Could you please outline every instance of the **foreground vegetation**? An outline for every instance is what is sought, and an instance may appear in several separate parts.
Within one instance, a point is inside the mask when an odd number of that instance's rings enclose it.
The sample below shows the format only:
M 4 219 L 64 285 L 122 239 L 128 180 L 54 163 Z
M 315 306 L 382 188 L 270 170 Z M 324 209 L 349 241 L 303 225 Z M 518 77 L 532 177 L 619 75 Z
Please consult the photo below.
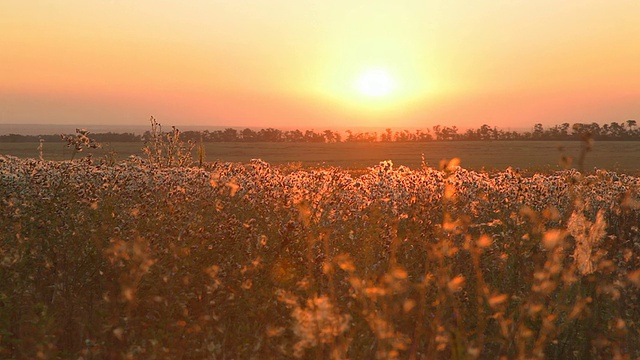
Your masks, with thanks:
M 85 158 L 60 162 L 0 156 L 0 358 L 154 358 L 247 358 L 549 358 L 553 359 L 632 358 L 640 357 L 640 233 L 639 178 L 601 170 L 588 175 L 572 170 L 525 176 L 511 169 L 491 174 L 461 169 L 454 160 L 437 169 L 426 167 L 413 170 L 384 161 L 358 177 L 337 168 L 310 170 L 278 168 L 259 160 L 244 164 L 220 162 L 193 168 L 160 161 L 158 148 L 147 147 L 148 159 L 136 157 L 110 164 Z

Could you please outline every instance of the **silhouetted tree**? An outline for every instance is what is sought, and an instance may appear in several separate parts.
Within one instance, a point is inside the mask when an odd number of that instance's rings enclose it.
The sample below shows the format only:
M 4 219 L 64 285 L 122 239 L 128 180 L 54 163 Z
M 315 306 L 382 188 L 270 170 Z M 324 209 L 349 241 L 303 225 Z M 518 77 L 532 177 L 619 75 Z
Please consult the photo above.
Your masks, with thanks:
M 325 140 L 323 135 L 315 132 L 312 130 L 306 130 L 304 136 L 304 140 L 307 142 L 313 142 L 315 143 L 324 142 Z
M 389 142 L 393 141 L 393 134 L 392 129 L 388 128 L 384 130 L 386 131 L 380 135 L 380 141 L 383 142 Z
M 326 140 L 326 142 L 331 143 L 340 142 L 340 134 L 336 132 L 334 133 L 333 131 L 329 130 L 325 130 L 324 132 L 324 136 Z
M 419 141 L 424 142 L 433 140 L 433 139 L 428 128 L 425 132 L 419 129 L 417 131 L 416 129 L 415 140 L 415 141 Z
M 226 128 L 222 133 L 222 141 L 227 142 L 234 142 L 238 140 L 239 139 L 237 130 L 232 128 Z
M 636 132 L 636 128 L 637 124 L 636 120 L 630 119 L 626 121 L 628 129 L 628 135 L 629 137 L 633 137 L 634 136 Z
M 258 137 L 261 141 L 274 142 L 280 142 L 284 140 L 282 131 L 277 129 L 272 128 L 268 128 L 266 129 L 261 129 L 258 133 Z
M 542 139 L 544 136 L 544 128 L 542 124 L 540 123 L 538 123 L 534 125 L 534 128 L 532 134 L 532 138 L 537 139 Z
M 434 135 L 435 133 L 436 140 L 444 140 L 442 130 L 442 126 L 440 125 L 436 125 L 432 127 L 433 131 Z
M 289 131 L 285 132 L 284 136 L 286 141 L 289 142 L 303 142 L 304 140 L 304 135 L 300 130 L 296 129 L 297 130 Z
M 240 136 L 241 134 L 241 140 L 244 142 L 253 142 L 257 141 L 257 133 L 253 130 L 249 128 L 245 128 L 245 129 L 241 131 Z

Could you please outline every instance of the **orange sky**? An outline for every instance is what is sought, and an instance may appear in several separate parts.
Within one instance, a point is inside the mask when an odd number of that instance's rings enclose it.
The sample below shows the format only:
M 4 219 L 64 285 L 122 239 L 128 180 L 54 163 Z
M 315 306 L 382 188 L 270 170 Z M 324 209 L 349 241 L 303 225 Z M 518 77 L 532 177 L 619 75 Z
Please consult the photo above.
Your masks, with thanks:
M 368 126 L 400 128 L 428 127 L 437 124 L 476 127 L 484 123 L 505 128 L 529 128 L 538 122 L 549 125 L 565 122 L 607 122 L 640 119 L 640 1 L 470 1 L 278 0 L 260 1 L 178 0 L 1 0 L 0 11 L 0 123 L 118 124 L 146 125 L 151 114 L 165 125 L 192 125 L 314 128 L 318 129 Z M 383 69 L 394 81 L 393 91 L 381 97 L 369 97 L 354 86 L 360 74 L 372 67 Z

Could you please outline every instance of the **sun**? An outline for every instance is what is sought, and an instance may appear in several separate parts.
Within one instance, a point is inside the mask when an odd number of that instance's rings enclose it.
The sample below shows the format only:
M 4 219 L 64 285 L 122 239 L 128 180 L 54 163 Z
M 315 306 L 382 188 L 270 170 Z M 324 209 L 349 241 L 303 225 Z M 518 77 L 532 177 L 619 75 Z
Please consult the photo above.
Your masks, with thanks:
M 389 72 L 383 68 L 377 67 L 373 67 L 365 70 L 359 75 L 354 84 L 357 91 L 361 94 L 370 97 L 380 98 L 392 94 L 396 87 L 396 82 Z

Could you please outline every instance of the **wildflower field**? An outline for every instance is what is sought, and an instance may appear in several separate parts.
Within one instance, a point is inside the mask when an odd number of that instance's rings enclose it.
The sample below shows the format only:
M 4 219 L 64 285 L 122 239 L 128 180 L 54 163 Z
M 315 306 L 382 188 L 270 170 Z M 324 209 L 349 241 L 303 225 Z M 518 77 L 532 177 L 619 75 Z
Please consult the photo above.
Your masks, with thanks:
M 640 357 L 640 181 L 637 177 L 600 170 L 582 174 L 574 170 L 523 175 L 511 169 L 499 172 L 477 172 L 460 168 L 455 160 L 437 168 L 410 169 L 384 161 L 357 176 L 339 168 L 285 169 L 257 160 L 246 163 L 209 163 L 201 167 L 165 166 L 134 157 L 112 164 L 85 159 L 54 161 L 0 157 L 0 358 L 14 359 L 276 359 L 299 358 L 324 359 L 474 359 L 525 358 L 574 359 L 603 358 L 634 359 Z

